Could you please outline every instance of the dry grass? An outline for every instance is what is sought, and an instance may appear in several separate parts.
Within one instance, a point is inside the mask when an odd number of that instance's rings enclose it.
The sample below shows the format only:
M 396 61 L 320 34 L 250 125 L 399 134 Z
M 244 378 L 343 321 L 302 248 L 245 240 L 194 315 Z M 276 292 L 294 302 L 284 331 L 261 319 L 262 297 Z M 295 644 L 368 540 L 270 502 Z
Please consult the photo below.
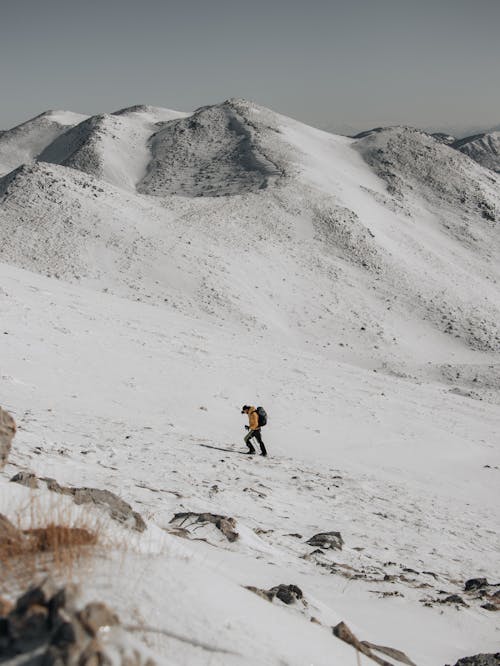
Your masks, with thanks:
M 50 501 L 33 492 L 26 503 L 15 511 L 13 515 L 4 513 L 11 523 L 10 527 L 6 524 L 0 525 L 0 587 L 4 593 L 15 592 L 20 588 L 33 583 L 40 576 L 50 574 L 50 577 L 66 581 L 77 582 L 89 571 L 87 567 L 98 546 L 103 545 L 104 521 L 97 513 L 78 510 L 63 498 L 57 497 Z

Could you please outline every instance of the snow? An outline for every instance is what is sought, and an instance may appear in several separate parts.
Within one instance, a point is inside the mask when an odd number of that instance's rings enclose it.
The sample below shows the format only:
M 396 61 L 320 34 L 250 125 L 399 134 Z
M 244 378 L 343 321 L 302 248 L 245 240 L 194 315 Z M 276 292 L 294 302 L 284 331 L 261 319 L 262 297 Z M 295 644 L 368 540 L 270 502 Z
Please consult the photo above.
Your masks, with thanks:
M 0 134 L 0 177 L 24 163 L 31 161 L 61 134 L 65 132 L 69 126 L 82 122 L 87 116 L 65 111 L 47 111 L 32 119 Z
M 148 144 L 149 138 L 157 126 L 188 114 L 160 108 L 138 106 L 130 109 L 124 109 L 113 114 L 95 116 L 74 127 L 58 138 L 38 156 L 41 161 L 69 166 L 98 177 L 111 184 L 124 189 L 135 191 L 136 184 L 143 178 L 151 157 Z
M 51 143 L 45 155 L 54 159 L 18 168 L 0 181 L 0 344 L 2 403 L 20 424 L 10 462 L 0 478 L 0 511 L 7 514 L 30 493 L 5 481 L 21 468 L 67 483 L 107 488 L 131 503 L 149 523 L 146 533 L 131 537 L 109 524 L 109 537 L 127 545 L 101 554 L 84 580 L 84 595 L 109 602 L 127 622 L 168 629 L 237 654 L 213 653 L 161 635 L 143 635 L 161 664 L 356 664 L 355 652 L 332 635 L 330 627 L 343 619 L 360 639 L 401 649 L 420 666 L 442 666 L 466 655 L 498 649 L 499 629 L 495 614 L 467 597 L 467 609 L 434 602 L 445 592 L 463 595 L 464 580 L 479 576 L 499 581 L 499 473 L 499 230 L 481 213 L 499 204 L 498 178 L 459 153 L 412 129 L 389 129 L 358 139 L 333 136 L 238 99 L 182 117 L 148 107 L 135 107 L 85 121 Z M 231 544 L 211 525 L 194 532 L 195 541 L 168 534 L 173 514 L 183 511 L 205 511 L 235 517 L 240 538 Z M 242 404 L 264 404 L 271 418 L 263 434 L 270 458 L 244 457 Z M 269 603 L 243 588 L 248 585 L 265 588 L 289 582 L 302 588 L 308 605 Z M 305 541 L 315 533 L 340 530 L 345 542 L 343 550 L 313 555 Z
M 189 196 L 222 196 L 240 194 L 264 189 L 280 175 L 280 168 L 261 150 L 253 129 L 236 100 L 230 100 L 222 105 L 202 108 L 187 119 L 168 124 L 152 136 L 152 158 L 150 166 L 139 188 L 142 193 L 164 196 L 170 194 L 181 194 Z
M 484 167 L 496 172 L 500 172 L 500 131 L 493 131 L 458 140 L 454 142 L 453 146 L 476 161 Z
M 69 111 L 59 110 L 51 110 L 46 112 L 45 112 L 44 116 L 52 121 L 64 126 L 72 126 L 78 123 L 83 121 L 87 116 Z

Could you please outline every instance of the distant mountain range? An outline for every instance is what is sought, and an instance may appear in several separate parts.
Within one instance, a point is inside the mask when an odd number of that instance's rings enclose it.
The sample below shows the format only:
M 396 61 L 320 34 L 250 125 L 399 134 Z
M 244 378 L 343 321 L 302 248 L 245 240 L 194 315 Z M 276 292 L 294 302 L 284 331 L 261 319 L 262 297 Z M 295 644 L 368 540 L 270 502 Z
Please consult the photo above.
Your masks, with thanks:
M 481 133 L 461 139 L 455 140 L 451 145 L 470 157 L 483 166 L 492 170 L 498 173 L 500 172 L 500 130 L 493 130 L 485 133 Z

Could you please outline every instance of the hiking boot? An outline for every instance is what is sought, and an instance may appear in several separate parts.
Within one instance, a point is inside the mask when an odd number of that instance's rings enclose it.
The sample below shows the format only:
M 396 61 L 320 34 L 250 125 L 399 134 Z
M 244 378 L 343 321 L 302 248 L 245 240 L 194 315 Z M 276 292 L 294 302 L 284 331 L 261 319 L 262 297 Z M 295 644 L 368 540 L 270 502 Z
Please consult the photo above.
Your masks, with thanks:
M 260 455 L 264 457 L 267 457 L 267 452 L 261 452 Z
M 252 450 L 247 450 L 249 451 L 244 452 L 244 455 L 252 455 L 256 453 L 255 449 L 250 449 Z

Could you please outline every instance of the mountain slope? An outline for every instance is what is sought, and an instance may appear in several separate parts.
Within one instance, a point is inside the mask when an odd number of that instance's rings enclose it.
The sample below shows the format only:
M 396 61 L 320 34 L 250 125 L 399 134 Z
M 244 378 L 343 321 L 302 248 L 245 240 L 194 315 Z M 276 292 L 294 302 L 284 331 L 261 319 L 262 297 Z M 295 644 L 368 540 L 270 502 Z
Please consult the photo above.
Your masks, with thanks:
M 209 316 L 277 336 L 285 332 L 318 348 L 336 347 L 338 354 L 354 359 L 415 362 L 448 362 L 458 349 L 468 359 L 466 348 L 486 352 L 497 351 L 500 345 L 498 292 L 500 243 L 496 222 L 499 198 L 498 180 L 466 157 L 414 130 L 390 129 L 355 140 L 330 135 L 251 104 L 234 100 L 198 111 L 192 118 L 166 121 L 152 139 L 153 157 L 138 188 L 155 196 L 125 192 L 75 170 L 88 148 L 86 143 L 62 162 L 72 162 L 74 169 L 41 164 L 19 170 L 0 180 L 3 260 L 31 269 L 85 282 L 118 294 L 176 307 L 195 316 Z M 122 169 L 113 171 L 119 185 L 130 188 L 145 162 L 143 152 L 135 163 L 135 145 L 123 133 L 121 154 L 108 126 L 136 114 L 123 112 L 117 116 L 95 117 L 70 131 L 90 135 L 109 165 L 115 159 Z M 172 195 L 181 182 L 184 196 Z M 151 121 L 138 112 L 144 127 Z M 64 249 L 46 253 L 54 244 Z
M 230 100 L 222 104 L 200 109 L 187 119 L 168 124 L 152 136 L 151 143 L 153 158 L 140 187 L 141 192 L 158 196 L 177 194 L 188 196 L 224 196 L 253 192 L 264 189 L 282 174 L 282 166 L 274 161 L 268 145 L 258 139 L 263 131 L 275 132 L 276 114 L 267 114 L 272 125 L 266 127 L 266 111 L 239 100 Z
M 243 100 L 228 100 L 185 116 L 149 107 L 134 107 L 84 120 L 51 140 L 34 164 L 18 165 L 0 179 L 0 342 L 2 405 L 14 414 L 19 426 L 10 465 L 0 477 L 0 512 L 14 518 L 33 492 L 6 481 L 22 469 L 75 486 L 91 486 L 115 492 L 141 513 L 149 528 L 138 536 L 104 524 L 104 547 L 81 576 L 87 598 L 107 601 L 148 643 L 161 664 L 322 664 L 369 663 L 333 636 L 331 627 L 344 619 L 359 638 L 405 651 L 418 666 L 439 666 L 498 645 L 495 585 L 467 592 L 464 583 L 475 576 L 498 582 L 498 532 L 500 295 L 499 176 L 427 134 L 406 128 L 387 128 L 350 138 L 331 135 Z M 270 458 L 244 456 L 242 404 L 264 404 L 270 416 L 264 435 Z M 268 589 L 280 584 L 299 586 L 304 596 L 290 606 L 243 588 Z M 238 537 L 231 542 L 212 522 L 195 518 L 205 513 L 233 518 Z M 342 549 L 318 547 L 313 534 L 341 532 Z M 33 493 L 43 506 L 68 500 L 41 487 Z
M 115 186 L 134 191 L 137 183 L 143 176 L 150 159 L 147 143 L 157 124 L 185 116 L 183 113 L 154 107 L 137 106 L 127 109 L 123 109 L 113 114 L 104 114 L 91 117 L 59 136 L 38 155 L 39 160 L 71 167 L 102 179 Z
M 459 150 L 473 159 L 484 167 L 496 172 L 500 174 L 500 131 L 493 131 L 476 135 L 457 140 L 452 144 L 454 148 Z
M 10 464 L 0 483 L 0 511 L 9 515 L 13 504 L 28 504 L 28 492 L 17 495 L 7 479 L 22 468 L 77 486 L 88 485 L 111 490 L 133 504 L 149 524 L 142 537 L 112 532 L 109 542 L 119 544 L 99 555 L 97 563 L 82 572 L 87 597 L 111 602 L 125 622 L 169 629 L 241 655 L 211 655 L 161 636 L 148 645 L 158 651 L 161 664 L 259 664 L 356 663 L 356 654 L 334 638 L 330 627 L 343 619 L 363 639 L 403 650 L 420 666 L 441 666 L 473 652 L 494 650 L 498 642 L 495 614 L 481 607 L 485 600 L 462 591 L 466 579 L 482 576 L 498 581 L 498 514 L 496 501 L 500 460 L 496 435 L 500 430 L 498 406 L 465 398 L 431 382 L 414 382 L 336 361 L 287 339 L 272 341 L 229 327 L 66 283 L 0 264 L 2 323 L 2 392 L 20 427 Z M 249 397 L 266 406 L 271 419 L 264 432 L 270 459 L 244 457 L 242 405 Z M 183 539 L 173 534 L 172 516 L 186 510 L 234 517 L 239 538 L 231 544 L 214 526 L 184 524 Z M 306 603 L 287 606 L 276 599 L 272 604 L 243 589 L 247 584 L 266 589 L 280 583 L 299 585 Z M 320 549 L 306 543 L 315 533 L 339 530 L 345 542 L 342 550 Z M 443 601 L 453 594 L 463 597 L 469 608 Z
M 87 116 L 65 111 L 47 111 L 34 118 L 0 134 L 0 176 L 16 168 L 24 163 L 32 161 L 53 141 L 70 127 L 84 120 Z

